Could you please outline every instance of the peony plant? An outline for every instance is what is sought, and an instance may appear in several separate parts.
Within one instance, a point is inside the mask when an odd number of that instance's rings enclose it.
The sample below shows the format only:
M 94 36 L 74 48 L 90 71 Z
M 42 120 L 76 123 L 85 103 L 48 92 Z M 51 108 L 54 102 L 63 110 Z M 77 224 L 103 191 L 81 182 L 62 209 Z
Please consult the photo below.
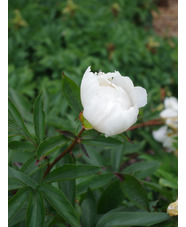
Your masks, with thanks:
M 106 73 L 100 72 L 94 74 L 88 66 L 83 76 L 80 88 L 70 78 L 63 74 L 62 85 L 62 93 L 71 108 L 67 109 L 71 114 L 69 122 L 75 125 L 72 131 L 67 123 L 66 129 L 62 121 L 61 128 L 46 129 L 50 121 L 47 117 L 45 98 L 42 92 L 37 96 L 33 108 L 33 120 L 25 121 L 20 110 L 10 97 L 9 102 L 9 149 L 11 154 L 18 153 L 18 157 L 12 161 L 10 156 L 9 165 L 9 226 L 16 226 L 39 227 L 60 226 L 83 227 L 149 226 L 170 220 L 170 215 L 161 210 L 157 210 L 157 198 L 152 202 L 152 193 L 157 184 L 149 182 L 151 176 L 160 167 L 160 162 L 151 160 L 139 161 L 138 157 L 136 162 L 125 167 L 126 154 L 132 154 L 130 144 L 134 150 L 140 148 L 143 152 L 144 144 L 137 144 L 128 143 L 125 136 L 126 131 L 130 131 L 142 125 L 133 125 L 137 120 L 139 109 L 147 104 L 147 93 L 144 88 L 135 86 L 130 78 L 122 76 L 118 71 Z M 165 194 L 166 190 L 158 186 L 158 190 Z

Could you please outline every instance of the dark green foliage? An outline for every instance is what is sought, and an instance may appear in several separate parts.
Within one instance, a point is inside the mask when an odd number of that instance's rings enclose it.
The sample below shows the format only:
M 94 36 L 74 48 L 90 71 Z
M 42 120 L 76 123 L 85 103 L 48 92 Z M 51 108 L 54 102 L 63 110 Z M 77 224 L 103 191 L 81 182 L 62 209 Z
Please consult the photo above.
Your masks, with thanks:
M 45 213 L 44 202 L 43 197 L 40 191 L 36 191 L 38 192 L 32 192 L 29 199 L 27 208 L 26 219 L 26 225 L 27 227 L 38 226 L 43 226 L 45 217 Z
M 156 213 L 140 212 L 114 212 L 110 214 L 103 216 L 98 222 L 96 226 L 97 227 L 106 227 L 123 226 L 121 227 L 128 226 L 147 226 L 158 223 L 162 222 L 169 219 L 170 218 L 168 214 L 155 212 Z
M 86 226 L 89 227 L 94 226 L 94 225 L 96 218 L 97 208 L 95 197 L 92 191 L 88 188 L 87 192 L 81 204 L 82 213 L 81 220 L 82 226 Z
M 81 129 L 81 123 L 78 118 L 79 114 L 83 109 L 80 99 L 80 84 L 83 74 L 90 64 L 92 71 L 100 71 L 106 72 L 118 70 L 123 76 L 130 76 L 136 86 L 143 86 L 148 91 L 148 105 L 140 110 L 138 124 L 158 117 L 162 100 L 161 89 L 168 95 L 177 96 L 177 38 L 166 38 L 160 37 L 153 31 L 151 10 L 156 7 L 153 0 L 147 0 L 133 1 L 129 0 L 103 1 L 95 0 L 89 1 L 79 0 L 57 1 L 41 0 L 37 1 L 15 0 L 9 3 L 9 173 L 9 226 L 16 227 L 26 226 L 53 227 L 64 226 L 81 227 L 142 226 L 156 226 L 177 227 L 177 218 L 170 218 L 166 211 L 168 205 L 177 199 L 177 157 L 172 153 L 166 153 L 160 144 L 151 137 L 153 128 L 147 127 L 138 129 L 113 137 L 106 138 L 94 130 L 85 131 L 78 140 L 82 146 L 76 145 L 70 152 L 54 165 L 49 174 L 44 177 L 45 172 L 48 167 L 74 140 Z M 177 140 L 174 145 L 177 149 Z M 83 145 L 84 154 L 81 149 Z
M 57 214 L 58 214 L 74 227 L 79 227 L 79 218 L 75 210 L 71 204 L 62 191 L 56 188 L 51 185 L 47 185 L 43 184 L 45 185 L 40 185 L 39 189 L 52 207 L 56 210 Z
M 33 121 L 34 123 L 35 132 L 38 144 L 44 139 L 45 135 L 45 113 L 43 109 L 42 94 L 40 93 L 36 99 L 34 105 Z
M 138 180 L 134 177 L 130 175 L 125 174 L 123 175 L 122 176 L 123 180 L 120 185 L 121 185 L 121 188 L 125 196 L 134 204 L 138 207 L 145 210 L 149 211 L 149 204 L 147 196 L 147 194 L 144 189 L 143 187 Z

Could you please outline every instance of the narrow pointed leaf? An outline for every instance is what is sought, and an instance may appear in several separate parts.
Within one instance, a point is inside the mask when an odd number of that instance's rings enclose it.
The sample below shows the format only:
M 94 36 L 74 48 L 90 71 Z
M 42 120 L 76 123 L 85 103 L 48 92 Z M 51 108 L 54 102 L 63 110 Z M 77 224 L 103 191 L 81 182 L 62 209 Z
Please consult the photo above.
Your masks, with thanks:
M 97 227 L 109 227 L 122 226 L 120 227 L 129 226 L 149 226 L 160 223 L 169 219 L 170 217 L 169 215 L 165 213 L 155 212 L 151 213 L 147 212 L 117 212 L 113 213 L 109 213 L 101 217 L 96 226 Z
M 73 80 L 72 80 L 65 75 L 63 75 L 62 86 L 62 90 L 63 94 L 67 100 L 69 105 L 75 112 L 79 114 L 82 110 L 83 109 L 81 104 L 80 97 L 80 89 Z
M 24 119 L 29 122 L 32 122 L 32 115 L 30 111 L 31 107 L 31 102 L 28 102 L 27 98 L 21 94 L 19 92 L 17 89 L 15 90 L 11 87 L 9 87 L 8 90 L 8 96 L 15 105 L 20 112 L 23 117 L 24 115 Z
M 136 177 L 140 178 L 144 178 L 151 175 L 154 172 L 158 169 L 161 163 L 157 161 L 147 160 L 149 161 L 145 161 L 137 162 L 125 168 L 122 172 L 125 173 L 134 175 Z
M 82 183 L 77 184 L 77 194 L 84 194 L 87 190 L 88 188 L 92 188 L 90 189 L 93 190 L 101 187 L 109 183 L 112 178 L 113 178 L 113 174 L 109 173 L 105 174 L 96 174 L 98 175 L 88 177 L 81 182 Z
M 44 139 L 45 135 L 45 113 L 43 109 L 43 104 L 41 92 L 37 97 L 35 101 L 34 106 L 33 118 L 35 131 L 36 137 L 38 144 Z
M 75 136 L 72 132 L 64 130 L 55 130 L 58 132 L 65 136 L 65 137 L 70 138 L 75 138 Z
M 89 156 L 87 151 L 84 145 L 80 143 L 79 144 L 81 149 L 85 155 L 89 158 L 91 157 Z
M 125 174 L 123 175 L 124 179 L 123 177 L 124 180 L 121 183 L 121 188 L 124 194 L 133 204 L 142 209 L 150 210 L 149 209 L 149 204 L 148 200 L 147 195 L 144 189 L 138 180 L 134 177 L 130 175 Z
M 60 190 L 62 190 L 65 195 L 69 201 L 70 201 L 73 206 L 75 206 L 75 202 L 76 188 L 76 183 L 75 181 L 76 177 L 75 179 L 71 179 L 62 181 L 59 181 L 58 183 Z M 75 164 L 75 160 L 72 156 L 71 154 L 66 154 L 68 155 L 65 155 L 63 159 L 60 160 L 57 164 L 58 167 L 61 167 L 62 165 L 69 164 L 73 164 L 73 165 Z
M 19 132 L 26 137 L 32 138 L 32 137 L 29 132 L 20 113 L 17 108 L 9 98 L 8 103 L 8 112 L 10 116 L 14 122 Z
M 64 166 L 58 167 L 50 173 L 44 178 L 43 182 L 48 182 L 46 183 L 57 181 L 59 181 L 71 179 L 75 179 L 77 178 L 86 176 L 95 174 L 101 171 L 101 167 L 89 165 L 85 165 L 77 164 L 79 165 L 71 164 L 65 164 Z
M 12 141 L 8 143 L 9 150 L 10 149 L 11 149 L 17 152 L 30 152 L 35 150 L 36 148 L 34 145 L 28 142 L 16 141 Z
M 26 219 L 26 227 L 38 227 L 36 226 L 42 227 L 44 223 L 45 214 L 45 210 L 43 197 L 41 192 L 39 191 L 33 192 L 32 190 L 32 192 L 29 199 L 27 208 Z
M 111 182 L 109 186 L 103 191 L 99 199 L 98 204 L 98 212 L 101 213 L 105 213 L 117 207 L 117 206 L 121 205 L 122 201 L 123 201 L 124 197 L 123 193 L 120 187 L 120 184 L 119 180 L 114 180 L 116 181 Z
M 94 195 L 90 188 L 88 188 L 87 192 L 81 205 L 82 214 L 81 218 L 82 226 L 90 227 L 94 226 L 96 215 L 97 211 L 96 202 Z
M 9 180 L 10 188 L 8 189 L 15 189 L 13 188 L 12 188 L 15 183 L 16 186 L 16 182 L 20 187 L 27 186 L 28 186 L 32 188 L 36 188 L 37 186 L 37 182 L 36 182 L 31 178 L 22 172 L 14 169 L 15 168 L 9 167 L 8 168 Z
M 8 208 L 8 217 L 9 221 L 14 217 L 21 208 L 27 199 L 28 199 L 30 191 L 31 191 L 30 188 L 24 188 L 17 191 L 17 192 L 9 201 L 8 206 L 9 210 Z
M 53 152 L 65 145 L 67 141 L 66 140 L 64 136 L 61 135 L 57 136 L 50 137 L 42 141 L 39 146 L 37 150 L 37 155 L 38 159 L 40 159 L 42 155 L 44 157 L 46 156 L 52 152 Z
M 17 213 L 16 211 L 16 215 L 12 218 L 10 220 L 8 223 L 8 227 L 14 227 L 19 223 L 23 222 L 25 220 L 26 214 L 27 200 L 26 200 L 21 207 Z M 29 199 L 29 196 L 28 197 Z
M 80 227 L 79 217 L 78 216 L 75 210 L 72 205 L 66 197 L 63 192 L 56 188 L 51 185 L 47 185 L 43 184 L 44 185 L 40 185 L 39 189 L 52 207 L 54 208 L 56 212 L 70 224 L 74 227 Z
M 113 138 L 106 138 L 102 136 L 99 137 L 95 139 L 82 139 L 81 142 L 83 144 L 85 144 L 93 146 L 111 147 L 113 147 L 118 146 L 122 144 L 122 142 Z

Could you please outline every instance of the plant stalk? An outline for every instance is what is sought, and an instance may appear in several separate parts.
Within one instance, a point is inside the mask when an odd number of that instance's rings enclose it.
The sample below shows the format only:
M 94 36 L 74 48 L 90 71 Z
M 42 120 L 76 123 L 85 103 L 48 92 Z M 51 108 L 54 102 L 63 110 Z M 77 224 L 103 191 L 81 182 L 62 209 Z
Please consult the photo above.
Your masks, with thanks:
M 43 176 L 43 180 L 44 178 L 48 173 L 49 175 L 49 173 L 53 166 L 67 154 L 71 151 L 72 151 L 75 146 L 79 141 L 79 138 L 81 135 L 85 130 L 83 127 L 76 137 L 65 151 L 58 156 L 51 164 L 49 164 Z
M 161 125 L 165 123 L 164 122 L 163 120 L 158 118 L 158 119 L 151 120 L 137 125 L 135 125 L 129 128 L 127 131 L 131 131 L 137 128 L 139 128 L 149 126 Z

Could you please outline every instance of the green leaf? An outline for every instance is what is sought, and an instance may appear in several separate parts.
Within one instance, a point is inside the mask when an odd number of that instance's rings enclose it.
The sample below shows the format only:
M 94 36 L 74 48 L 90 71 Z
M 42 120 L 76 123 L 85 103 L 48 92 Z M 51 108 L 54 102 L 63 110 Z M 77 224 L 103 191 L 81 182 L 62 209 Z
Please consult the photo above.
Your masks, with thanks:
M 175 183 L 172 181 L 170 181 L 166 179 L 160 178 L 159 180 L 159 184 L 165 187 L 168 187 L 174 189 L 178 189 L 178 185 L 177 182 Z
M 84 165 L 78 164 L 79 165 L 71 164 L 66 164 L 62 166 L 57 168 L 50 173 L 44 178 L 43 182 L 45 182 L 50 183 L 50 182 L 66 180 L 73 179 L 90 175 L 92 175 L 99 172 L 101 169 L 101 167 L 88 165 Z
M 116 139 L 112 138 L 108 137 L 110 138 L 108 138 L 101 136 L 95 139 L 83 139 L 82 138 L 81 143 L 93 146 L 109 147 L 113 147 L 118 146 L 122 144 L 122 142 Z
M 22 166 L 20 170 L 29 176 L 30 176 L 39 170 L 45 165 L 47 165 L 47 162 L 46 162 L 42 165 L 40 166 L 36 165 L 36 161 L 35 157 L 32 157 L 28 159 Z
M 109 213 L 101 217 L 96 226 L 97 227 L 103 227 L 128 226 L 150 226 L 154 224 L 160 223 L 169 219 L 170 217 L 168 214 L 164 213 L 156 212 L 152 213 L 146 212 L 116 212 L 114 213 Z
M 56 188 L 50 185 L 46 185 L 44 184 L 39 186 L 39 190 L 43 193 L 44 196 L 52 207 L 54 208 L 56 212 L 70 224 L 74 227 L 80 227 L 79 218 L 75 210 L 69 201 L 66 197 L 63 192 Z
M 8 217 L 9 221 L 16 215 L 23 205 L 28 197 L 30 192 L 30 188 L 24 188 L 17 191 L 17 193 L 9 200 L 8 209 L 9 207 L 8 212 Z
M 97 210 L 96 205 L 96 201 L 93 193 L 90 189 L 89 187 L 88 190 L 81 204 L 82 215 L 81 218 L 82 226 L 90 227 L 94 226 L 96 215 L 97 212 L 95 211 Z
M 18 152 L 30 152 L 35 150 L 36 148 L 34 145 L 28 142 L 16 141 L 12 141 L 8 143 L 9 150 L 10 149 L 11 149 Z
M 14 169 L 15 168 L 9 167 L 8 166 L 9 182 L 9 190 L 15 189 L 14 187 L 14 183 L 16 186 L 16 182 L 20 187 L 24 186 L 28 186 L 34 189 L 37 187 L 37 183 L 32 179 L 28 176 L 22 172 Z
M 108 211 L 113 209 L 120 205 L 124 197 L 123 193 L 121 189 L 119 180 L 114 180 L 116 181 L 112 182 L 111 183 L 102 193 L 99 199 L 98 204 L 98 213 L 104 213 L 108 212 Z
M 45 135 L 45 113 L 43 109 L 43 107 L 42 94 L 40 93 L 37 97 L 34 104 L 33 118 L 35 131 L 36 136 L 38 144 L 44 139 Z
M 139 181 L 134 177 L 130 175 L 124 174 L 124 179 L 121 183 L 121 188 L 124 194 L 133 204 L 142 209 L 150 210 L 149 209 L 149 204 L 146 192 L 145 191 Z
M 124 154 L 124 144 L 120 145 L 118 148 L 117 146 L 117 151 L 114 147 L 110 152 L 110 160 L 112 167 L 112 169 L 116 172 L 118 172 L 120 168 L 121 164 L 123 160 Z
M 24 135 L 27 138 L 32 138 L 32 137 L 29 132 L 27 128 L 21 115 L 16 107 L 9 98 L 8 103 L 8 112 L 10 116 L 16 125 L 16 126 L 20 133 Z
M 134 153 L 141 153 L 139 152 L 143 151 L 144 147 L 145 147 L 146 141 L 139 142 L 135 141 L 135 144 L 129 143 L 124 143 L 123 146 L 124 155 L 126 155 Z
M 26 227 L 32 227 L 36 226 L 42 227 L 44 223 L 45 214 L 45 210 L 43 197 L 40 191 L 33 192 L 32 190 L 32 192 L 29 199 L 27 208 L 26 217 Z
M 105 185 L 113 178 L 113 174 L 109 173 L 105 174 L 100 174 L 90 177 L 87 178 L 82 180 L 78 185 L 77 183 L 77 194 L 83 194 L 88 190 L 86 189 L 91 188 L 93 190 L 101 187 Z
M 69 201 L 70 201 L 73 206 L 75 206 L 75 202 L 76 188 L 76 184 L 75 179 L 70 179 L 72 180 L 59 181 L 58 183 L 60 190 L 62 190 L 65 195 Z M 63 159 L 60 160 L 57 164 L 58 168 L 59 167 L 65 164 L 73 164 L 75 163 L 75 159 L 70 155 L 72 154 L 68 154 L 64 156 Z
M 16 215 L 9 221 L 8 226 L 9 227 L 14 227 L 19 223 L 25 221 L 26 213 L 27 201 L 25 201 L 21 207 L 17 213 L 16 211 Z
M 32 122 L 32 115 L 30 111 L 30 110 L 32 106 L 32 102 L 28 102 L 27 98 L 24 96 L 20 94 L 18 90 L 15 90 L 11 87 L 9 87 L 8 90 L 8 96 L 19 110 L 22 116 L 24 116 L 25 120 L 31 122 Z
M 145 161 L 137 162 L 125 168 L 122 172 L 125 173 L 134 175 L 136 177 L 140 178 L 144 178 L 149 176 L 154 172 L 160 167 L 160 162 L 156 161 L 151 161 L 152 160 L 148 161 Z
M 22 181 L 16 178 L 12 177 L 8 177 L 8 190 L 13 190 L 21 188 L 26 187 L 26 184 Z
M 157 176 L 160 177 L 159 184 L 166 187 L 175 188 L 173 189 L 178 189 L 178 179 L 177 175 L 170 173 L 162 169 L 158 169 L 156 173 Z
M 32 115 L 30 111 L 31 107 L 31 103 L 33 102 L 28 102 L 27 98 L 25 96 L 21 95 L 20 95 L 19 91 L 14 90 L 13 88 L 9 87 L 8 90 L 8 96 L 19 110 L 22 116 L 24 116 L 24 119 L 29 122 L 32 122 Z
M 38 159 L 42 157 L 41 156 L 45 157 L 46 156 L 52 152 L 53 152 L 65 145 L 67 141 L 66 140 L 64 136 L 60 135 L 56 136 L 50 137 L 41 142 L 37 150 L 37 155 Z
M 63 75 L 62 86 L 62 91 L 64 96 L 67 100 L 69 105 L 72 109 L 73 110 L 79 115 L 83 108 L 82 107 L 80 99 L 80 89 L 73 80 L 72 80 L 65 75 Z

